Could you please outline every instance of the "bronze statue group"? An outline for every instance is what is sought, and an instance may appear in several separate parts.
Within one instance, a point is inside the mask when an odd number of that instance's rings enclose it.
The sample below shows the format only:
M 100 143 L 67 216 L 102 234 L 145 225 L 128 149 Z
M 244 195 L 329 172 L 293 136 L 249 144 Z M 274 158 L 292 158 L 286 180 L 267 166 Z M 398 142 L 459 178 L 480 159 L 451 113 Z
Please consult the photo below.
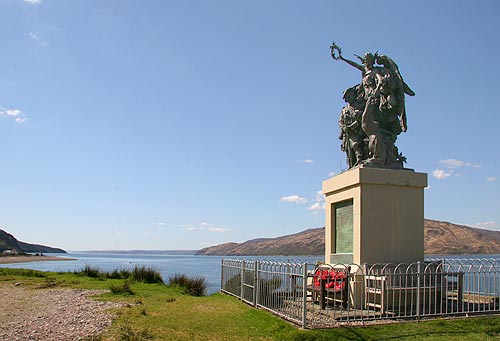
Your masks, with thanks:
M 407 124 L 405 104 L 405 95 L 414 96 L 415 94 L 404 81 L 395 62 L 389 56 L 367 53 L 363 57 L 357 56 L 362 65 L 343 57 L 340 48 L 335 44 L 331 44 L 331 55 L 334 60 L 341 60 L 361 71 L 362 78 L 361 83 L 347 89 L 344 93 L 343 98 L 347 104 L 342 110 L 340 115 L 339 124 L 341 131 L 340 138 L 342 142 L 341 149 L 347 153 L 347 160 L 349 168 L 360 166 L 397 169 L 402 169 L 406 159 L 398 150 L 395 144 L 398 135 L 407 130 Z

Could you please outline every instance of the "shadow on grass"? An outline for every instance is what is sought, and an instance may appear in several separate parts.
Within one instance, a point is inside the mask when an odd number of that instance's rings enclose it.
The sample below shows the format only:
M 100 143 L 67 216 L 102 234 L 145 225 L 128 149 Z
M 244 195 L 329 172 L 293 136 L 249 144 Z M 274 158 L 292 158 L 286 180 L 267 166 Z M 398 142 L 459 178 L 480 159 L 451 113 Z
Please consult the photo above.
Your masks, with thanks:
M 374 326 L 350 327 L 342 327 L 330 329 L 303 331 L 299 331 L 290 337 L 290 340 L 297 341 L 312 341 L 345 340 L 360 341 L 377 340 L 384 341 L 404 339 L 421 340 L 441 339 L 466 340 L 470 339 L 489 340 L 490 338 L 499 339 L 500 333 L 500 318 L 479 318 L 474 317 L 454 320 L 440 320 L 417 322 L 405 322 Z

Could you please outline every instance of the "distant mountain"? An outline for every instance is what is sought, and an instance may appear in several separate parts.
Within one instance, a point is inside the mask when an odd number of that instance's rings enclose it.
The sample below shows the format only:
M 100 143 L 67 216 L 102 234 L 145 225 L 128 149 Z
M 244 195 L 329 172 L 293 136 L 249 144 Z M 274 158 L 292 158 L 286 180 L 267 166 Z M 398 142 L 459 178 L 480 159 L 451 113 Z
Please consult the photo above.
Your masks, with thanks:
M 37 244 L 31 244 L 19 241 L 12 235 L 1 229 L 0 230 L 0 252 L 7 250 L 15 250 L 20 253 L 66 253 L 66 251 L 60 249 Z
M 500 232 L 481 229 L 439 221 L 425 219 L 424 226 L 424 245 L 426 254 L 447 254 L 451 255 L 464 254 L 500 254 Z M 274 255 L 290 256 L 295 255 L 324 255 L 324 227 L 310 229 L 295 234 L 274 238 L 263 238 L 251 240 L 241 243 L 227 243 L 198 250 L 197 255 L 255 255 L 259 256 Z
M 235 243 L 228 243 L 205 248 L 198 251 L 196 255 L 254 255 L 258 256 L 277 255 L 289 256 L 296 255 L 320 255 L 324 254 L 324 228 L 313 228 L 295 234 L 274 238 L 261 238 L 247 241 L 241 244 Z
M 426 219 L 424 232 L 425 250 L 425 254 L 448 254 L 452 255 L 465 254 L 500 254 L 500 231 L 495 231 L 475 228 L 467 226 L 454 224 L 446 222 L 431 220 Z

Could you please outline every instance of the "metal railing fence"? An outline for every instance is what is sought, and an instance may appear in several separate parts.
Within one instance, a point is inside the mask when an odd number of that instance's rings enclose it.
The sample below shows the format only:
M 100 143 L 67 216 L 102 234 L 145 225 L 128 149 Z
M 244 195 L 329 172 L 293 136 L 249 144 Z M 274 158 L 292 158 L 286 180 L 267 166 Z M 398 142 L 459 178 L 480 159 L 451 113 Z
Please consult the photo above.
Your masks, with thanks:
M 467 314 L 489 314 L 500 313 L 500 263 L 494 259 L 428 259 L 424 262 L 408 264 L 374 264 L 370 265 L 342 264 L 312 264 L 289 261 L 223 259 L 221 265 L 221 291 L 235 296 L 251 305 L 269 310 L 275 314 L 307 328 L 319 328 L 368 323 L 376 323 L 393 319 L 416 319 L 449 316 L 461 316 Z

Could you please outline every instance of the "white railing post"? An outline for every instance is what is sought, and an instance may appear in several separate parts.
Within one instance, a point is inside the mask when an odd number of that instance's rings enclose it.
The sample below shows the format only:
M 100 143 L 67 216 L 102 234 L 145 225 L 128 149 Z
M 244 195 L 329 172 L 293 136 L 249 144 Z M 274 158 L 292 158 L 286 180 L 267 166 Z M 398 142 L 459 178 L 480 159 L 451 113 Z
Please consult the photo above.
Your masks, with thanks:
M 241 275 L 240 292 L 240 299 L 244 300 L 244 285 L 245 283 L 244 278 L 245 266 L 245 262 L 244 259 L 241 263 Z
M 302 311 L 302 328 L 306 329 L 307 325 L 307 282 L 308 278 L 307 263 L 303 263 L 303 272 L 302 274 L 303 278 L 303 282 L 302 286 L 303 290 Z
M 421 263 L 419 260 L 417 263 L 417 286 L 416 301 L 417 306 L 416 307 L 416 311 L 417 319 L 420 319 L 421 312 L 420 303 L 420 291 L 421 285 L 420 287 L 421 268 Z
M 225 272 L 224 263 L 224 259 L 221 259 L 221 270 L 220 285 L 221 291 L 222 291 L 224 283 L 224 270 Z
M 259 260 L 255 260 L 254 265 L 254 273 L 253 280 L 254 278 L 253 293 L 253 303 L 254 307 L 256 307 L 258 303 L 258 290 L 257 292 L 258 285 L 258 281 L 259 277 L 258 273 L 259 269 Z

